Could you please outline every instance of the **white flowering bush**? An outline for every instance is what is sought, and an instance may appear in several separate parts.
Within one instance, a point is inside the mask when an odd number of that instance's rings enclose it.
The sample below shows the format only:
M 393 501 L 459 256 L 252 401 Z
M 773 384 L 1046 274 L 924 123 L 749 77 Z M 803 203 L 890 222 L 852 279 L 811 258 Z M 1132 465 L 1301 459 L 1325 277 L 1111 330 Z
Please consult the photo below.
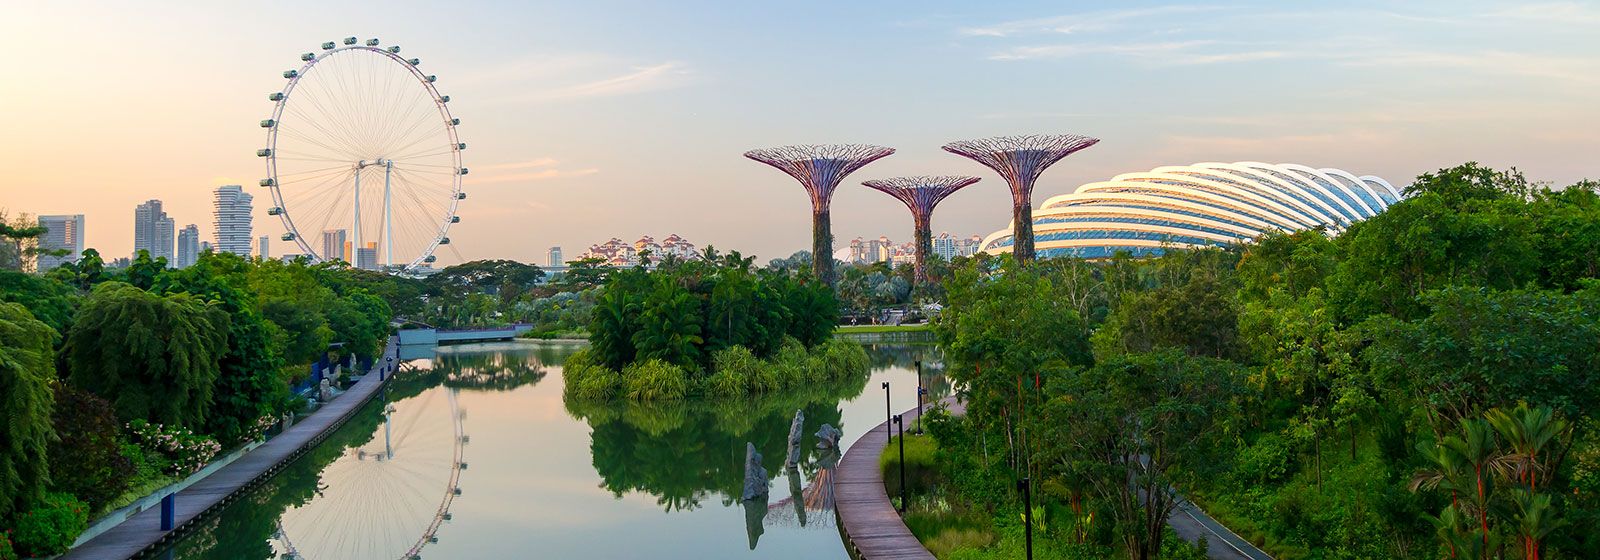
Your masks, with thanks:
M 162 424 L 151 424 L 143 420 L 136 420 L 127 424 L 131 439 L 145 451 L 150 454 L 161 457 L 166 464 L 162 470 L 166 474 L 181 477 L 191 474 L 201 469 L 220 452 L 221 446 L 213 438 L 196 434 L 189 429 L 178 426 L 166 426 Z
M 262 439 L 266 431 L 278 421 L 278 416 L 269 413 L 258 418 L 242 435 L 240 441 L 245 442 L 255 441 Z

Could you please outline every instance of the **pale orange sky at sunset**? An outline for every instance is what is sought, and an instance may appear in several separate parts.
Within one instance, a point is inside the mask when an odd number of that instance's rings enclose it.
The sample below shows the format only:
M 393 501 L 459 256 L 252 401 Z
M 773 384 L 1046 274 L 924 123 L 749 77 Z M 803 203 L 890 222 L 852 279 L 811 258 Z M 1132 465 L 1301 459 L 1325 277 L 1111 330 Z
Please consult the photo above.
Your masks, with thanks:
M 88 244 L 109 257 L 127 256 L 132 247 L 134 205 L 159 197 L 178 226 L 197 223 L 204 239 L 212 239 L 211 190 L 222 184 L 243 184 L 256 196 L 255 233 L 273 237 L 273 254 L 292 252 L 260 186 L 267 95 L 284 87 L 283 71 L 300 66 L 299 54 L 351 35 L 401 45 L 452 99 L 469 169 L 452 246 L 438 253 L 441 265 L 484 257 L 543 263 L 548 246 L 562 245 L 569 257 L 606 238 L 677 233 L 697 243 L 774 258 L 809 247 L 808 199 L 793 180 L 740 156 L 747 149 L 792 143 L 869 142 L 900 151 L 853 174 L 833 201 L 836 248 L 859 236 L 909 238 L 911 222 L 899 202 L 860 186 L 862 180 L 908 174 L 972 174 L 984 180 L 952 197 L 935 213 L 933 230 L 984 235 L 1007 226 L 1010 196 L 992 172 L 938 149 L 945 142 L 969 137 L 1065 131 L 1099 137 L 1102 143 L 1064 160 L 1041 179 L 1034 202 L 1119 173 L 1205 161 L 1291 162 L 1380 176 L 1400 187 L 1422 172 L 1474 160 L 1562 185 L 1595 177 L 1600 141 L 1600 5 L 1576 2 L 1507 5 L 1473 2 L 1089 6 L 1048 3 L 891 2 L 837 5 L 613 2 L 550 4 L 395 2 L 330 5 L 308 2 L 95 4 L 72 2 L 10 3 L 0 9 L 0 46 L 7 55 L 0 95 L 0 205 L 11 214 L 86 214 Z

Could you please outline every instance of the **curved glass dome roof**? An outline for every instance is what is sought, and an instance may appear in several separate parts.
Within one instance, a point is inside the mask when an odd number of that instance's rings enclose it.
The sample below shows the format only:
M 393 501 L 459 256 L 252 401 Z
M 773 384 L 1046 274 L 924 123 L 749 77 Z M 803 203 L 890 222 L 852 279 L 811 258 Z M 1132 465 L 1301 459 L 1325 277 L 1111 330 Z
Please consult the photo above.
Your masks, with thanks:
M 1033 214 L 1036 250 L 1039 257 L 1077 256 L 1083 258 L 1106 258 L 1121 250 L 1137 255 L 1157 254 L 1168 246 L 1185 247 L 1225 245 L 1252 239 L 1269 230 L 1292 231 L 1320 227 L 1337 234 L 1352 223 L 1376 215 L 1401 198 L 1400 192 L 1386 181 L 1374 176 L 1357 176 L 1335 168 L 1316 169 L 1302 165 L 1241 162 L 1159 167 L 1150 171 L 1123 174 L 1106 181 L 1085 184 L 1072 193 L 1048 198 Z M 988 235 L 981 249 L 993 253 L 1010 251 L 1012 243 L 1012 228 Z

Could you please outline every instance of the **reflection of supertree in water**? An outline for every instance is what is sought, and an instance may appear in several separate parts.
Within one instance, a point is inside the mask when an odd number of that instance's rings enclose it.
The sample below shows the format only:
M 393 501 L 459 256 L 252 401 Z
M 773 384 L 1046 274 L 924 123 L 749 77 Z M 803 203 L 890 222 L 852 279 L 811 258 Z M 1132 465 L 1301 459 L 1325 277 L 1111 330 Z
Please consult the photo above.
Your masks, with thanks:
M 816 277 L 830 286 L 834 284 L 830 208 L 832 194 L 846 176 L 871 162 L 895 153 L 893 149 L 879 146 L 856 144 L 834 145 L 798 145 L 748 151 L 745 156 L 783 171 L 798 180 L 809 194 L 813 212 L 813 245 L 812 250 L 813 270 Z
M 1066 156 L 1094 145 L 1099 139 L 1082 136 L 1066 134 L 1052 135 L 1005 136 L 949 143 L 943 147 L 946 151 L 972 159 L 998 172 L 1006 181 L 1013 195 L 1013 254 L 1018 262 L 1025 263 L 1034 259 L 1034 248 L 1032 226 L 1031 197 L 1035 182 L 1046 169 Z
M 914 224 L 914 278 L 917 284 L 926 283 L 925 262 L 931 251 L 931 214 L 941 201 L 958 190 L 979 181 L 977 177 L 945 176 L 916 176 L 866 181 L 863 185 L 890 195 L 903 202 L 912 213 Z

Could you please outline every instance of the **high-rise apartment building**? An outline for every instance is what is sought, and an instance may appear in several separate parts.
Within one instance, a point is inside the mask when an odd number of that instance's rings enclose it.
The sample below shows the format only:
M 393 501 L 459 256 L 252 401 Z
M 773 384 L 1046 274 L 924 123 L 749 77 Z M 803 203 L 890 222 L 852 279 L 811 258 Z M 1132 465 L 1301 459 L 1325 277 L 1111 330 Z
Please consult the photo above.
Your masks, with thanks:
M 174 262 L 174 221 L 164 212 L 162 200 L 151 199 L 135 208 L 135 239 L 133 256 L 137 256 L 139 250 L 148 251 L 151 259 L 166 258 L 168 262 Z
M 549 248 L 547 259 L 547 265 L 550 267 L 560 267 L 565 265 L 565 262 L 563 258 L 562 249 L 560 246 L 553 246 Z
M 37 261 L 37 270 L 42 273 L 69 262 L 76 262 L 80 257 L 84 249 L 84 214 L 76 215 L 42 215 L 38 217 L 38 224 L 47 230 L 40 239 L 38 248 L 44 251 L 66 251 L 65 255 L 55 256 L 41 253 Z
M 251 248 L 252 196 L 244 191 L 240 185 L 225 185 L 215 189 L 214 207 L 216 250 L 248 256 Z
M 196 263 L 199 255 L 201 242 L 198 229 L 196 224 L 189 224 L 180 230 L 177 236 L 176 261 L 175 268 L 182 268 L 190 266 Z
M 260 236 L 256 245 L 256 255 L 263 260 L 269 258 L 269 236 Z
M 378 255 L 377 242 L 366 242 L 363 247 L 354 247 L 348 242 L 345 244 L 347 253 L 352 253 L 353 260 L 349 263 L 357 268 L 365 270 L 378 270 Z
M 352 261 L 347 253 L 347 230 L 343 229 L 323 230 L 319 256 L 325 261 L 341 260 L 348 263 Z

